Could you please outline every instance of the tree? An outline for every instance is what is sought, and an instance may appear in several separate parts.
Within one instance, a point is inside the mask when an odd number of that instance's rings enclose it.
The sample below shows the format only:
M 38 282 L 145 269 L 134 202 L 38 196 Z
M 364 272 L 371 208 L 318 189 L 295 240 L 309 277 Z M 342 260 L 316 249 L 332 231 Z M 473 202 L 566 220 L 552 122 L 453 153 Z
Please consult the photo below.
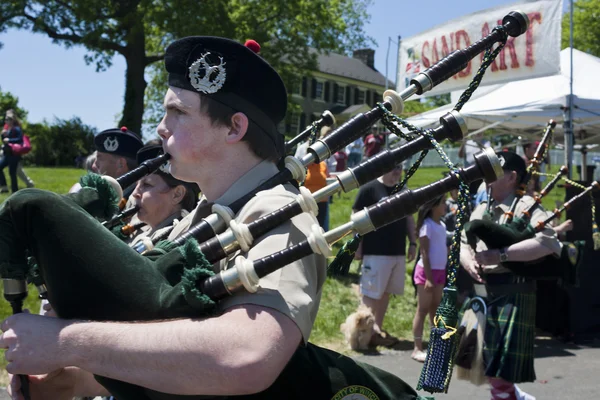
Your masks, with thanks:
M 600 56 L 600 0 L 577 0 L 573 5 L 574 10 L 573 15 L 573 47 L 579 50 L 596 56 Z M 563 18 L 562 23 L 562 49 L 570 46 L 570 14 L 566 13 Z
M 18 97 L 14 96 L 11 92 L 2 92 L 0 87 L 0 113 L 2 113 L 0 116 L 3 121 L 5 111 L 9 109 L 13 109 L 23 124 L 26 121 L 28 112 L 22 108 L 18 106 Z
M 43 123 L 29 124 L 27 132 L 31 138 L 32 146 L 32 151 L 25 157 L 26 161 L 39 165 L 48 166 L 73 166 L 76 157 L 89 154 L 95 150 L 93 140 L 96 132 L 94 128 L 84 124 L 78 117 L 67 120 L 55 119 L 52 124 L 48 124 L 45 120 Z
M 285 58 L 289 66 L 281 71 L 286 83 L 292 83 L 297 72 L 314 63 L 315 56 L 309 54 L 308 46 L 325 51 L 347 51 L 368 42 L 363 33 L 364 24 L 368 21 L 366 9 L 371 0 L 121 0 L 5 0 L 0 8 L 0 22 L 5 20 L 22 29 L 27 29 L 48 35 L 55 42 L 67 47 L 81 45 L 87 48 L 86 63 L 95 63 L 97 71 L 110 67 L 112 59 L 117 54 L 126 58 L 126 71 L 124 105 L 120 125 L 125 125 L 136 132 L 140 132 L 144 110 L 144 96 L 147 84 L 145 78 L 146 68 L 163 58 L 165 46 L 176 38 L 192 35 L 216 35 L 241 40 L 251 37 L 263 45 L 265 57 L 276 65 Z M 164 67 L 157 65 L 152 69 L 154 82 L 165 82 L 159 78 Z

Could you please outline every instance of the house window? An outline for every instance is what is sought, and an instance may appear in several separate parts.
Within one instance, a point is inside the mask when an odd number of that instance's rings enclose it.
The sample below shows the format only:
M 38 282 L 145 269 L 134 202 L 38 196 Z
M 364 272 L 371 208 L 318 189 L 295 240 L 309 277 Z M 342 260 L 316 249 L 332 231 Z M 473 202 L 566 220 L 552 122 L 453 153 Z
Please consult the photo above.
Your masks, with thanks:
M 337 92 L 335 95 L 335 102 L 338 104 L 345 104 L 346 102 L 345 97 L 346 91 L 346 87 L 344 86 L 340 86 L 338 85 L 336 90 Z
M 290 130 L 289 134 L 294 136 L 298 134 L 299 133 L 300 119 L 300 114 L 299 112 L 295 112 L 291 114 L 290 123 Z
M 292 94 L 295 95 L 302 96 L 302 82 L 300 81 L 293 85 L 292 92 Z
M 364 104 L 365 102 L 365 91 L 359 89 L 357 92 L 357 99 L 356 104 Z
M 315 81 L 315 99 L 323 100 L 324 96 L 324 83 L 319 81 Z

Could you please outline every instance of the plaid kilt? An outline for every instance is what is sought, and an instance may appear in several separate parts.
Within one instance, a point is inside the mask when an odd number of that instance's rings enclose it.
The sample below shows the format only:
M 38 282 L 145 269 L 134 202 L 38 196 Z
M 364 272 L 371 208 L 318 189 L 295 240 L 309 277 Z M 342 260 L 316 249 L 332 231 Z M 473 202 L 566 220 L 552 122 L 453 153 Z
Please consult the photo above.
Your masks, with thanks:
M 485 375 L 489 377 L 498 377 L 513 383 L 532 382 L 536 379 L 534 368 L 534 348 L 535 328 L 536 292 L 503 295 L 492 299 L 487 299 L 487 315 L 484 339 L 484 346 L 483 353 L 485 365 Z

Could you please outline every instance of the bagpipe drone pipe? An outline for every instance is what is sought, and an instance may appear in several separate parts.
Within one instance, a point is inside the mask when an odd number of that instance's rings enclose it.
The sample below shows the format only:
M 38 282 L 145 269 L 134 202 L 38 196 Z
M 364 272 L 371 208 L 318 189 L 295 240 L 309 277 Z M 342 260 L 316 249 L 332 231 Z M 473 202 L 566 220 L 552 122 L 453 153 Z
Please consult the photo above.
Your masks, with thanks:
M 249 193 L 228 206 L 232 217 L 259 191 L 269 189 L 293 179 L 300 182 L 304 181 L 307 166 L 323 161 L 358 138 L 377 121 L 402 112 L 405 100 L 416 94 L 421 95 L 464 69 L 473 58 L 485 51 L 484 59 L 488 61 L 482 67 L 465 93 L 461 96 L 457 110 L 468 100 L 479 84 L 487 67 L 499 52 L 509 36 L 516 37 L 527 31 L 529 24 L 528 16 L 519 11 L 512 11 L 503 18 L 502 24 L 493 29 L 491 33 L 464 49 L 457 49 L 411 80 L 409 86 L 399 94 L 391 90 L 384 91 L 383 102 L 367 112 L 358 114 L 323 138 L 317 140 L 308 148 L 305 156 L 299 161 L 293 157 L 285 157 L 285 169 Z M 226 226 L 223 218 L 215 213 L 195 225 L 186 235 L 202 242 L 207 240 L 224 230 Z M 491 50 L 495 43 L 502 44 L 492 51 Z M 147 248 L 139 247 L 138 252 L 145 252 Z
M 307 240 L 258 260 L 236 259 L 236 267 L 214 274 L 209 263 L 201 254 L 195 241 L 191 241 L 166 253 L 147 257 L 141 256 L 117 238 L 80 207 L 74 207 L 58 195 L 37 189 L 20 191 L 8 199 L 0 212 L 0 219 L 6 228 L 0 241 L 1 273 L 4 279 L 22 282 L 32 266 L 26 262 L 26 250 L 37 260 L 37 273 L 45 280 L 49 301 L 60 318 L 120 321 L 138 321 L 212 315 L 217 301 L 239 290 L 256 290 L 257 279 L 313 252 L 328 253 L 331 244 L 352 232 L 364 234 L 413 213 L 429 199 L 447 192 L 461 183 L 478 179 L 495 180 L 501 165 L 492 151 L 477 154 L 475 164 L 421 188 L 404 191 L 353 215 L 352 221 L 323 234 L 317 224 Z M 418 399 L 413 390 L 399 379 L 372 367 L 357 363 L 335 353 L 310 345 L 300 347 L 276 383 L 258 398 L 279 398 L 286 392 L 286 398 L 294 398 L 290 386 L 296 382 L 304 387 L 315 385 L 320 388 L 314 398 L 330 398 L 347 386 L 360 385 L 370 388 L 380 399 Z M 145 389 L 98 376 L 99 381 L 120 399 L 164 398 Z M 310 375 L 297 376 L 298 370 Z
M 317 133 L 320 128 L 328 126 L 329 127 L 335 124 L 336 121 L 335 118 L 331 112 L 327 110 L 322 113 L 320 118 L 315 123 L 310 125 L 305 130 L 295 137 L 289 141 L 285 142 L 285 148 L 284 153 L 286 154 L 295 148 L 295 146 L 312 136 L 316 136 Z

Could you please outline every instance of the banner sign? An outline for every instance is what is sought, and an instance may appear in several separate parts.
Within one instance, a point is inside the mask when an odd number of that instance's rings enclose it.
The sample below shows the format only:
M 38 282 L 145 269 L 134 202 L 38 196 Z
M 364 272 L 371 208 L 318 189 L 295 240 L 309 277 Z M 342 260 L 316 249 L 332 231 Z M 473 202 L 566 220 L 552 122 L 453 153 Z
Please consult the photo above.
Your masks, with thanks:
M 503 17 L 511 11 L 520 10 L 529 16 L 530 24 L 527 32 L 516 38 L 510 37 L 505 46 L 487 70 L 480 85 L 495 84 L 556 74 L 560 72 L 562 0 L 539 0 L 521 2 L 516 4 L 489 9 L 456 19 L 413 37 L 401 40 L 398 53 L 398 68 L 397 87 L 398 93 L 410 85 L 410 80 L 455 50 L 463 49 L 492 32 L 494 27 L 501 24 Z M 424 95 L 435 95 L 465 89 L 481 65 L 483 53 L 471 61 L 467 67 L 446 81 L 435 87 Z

